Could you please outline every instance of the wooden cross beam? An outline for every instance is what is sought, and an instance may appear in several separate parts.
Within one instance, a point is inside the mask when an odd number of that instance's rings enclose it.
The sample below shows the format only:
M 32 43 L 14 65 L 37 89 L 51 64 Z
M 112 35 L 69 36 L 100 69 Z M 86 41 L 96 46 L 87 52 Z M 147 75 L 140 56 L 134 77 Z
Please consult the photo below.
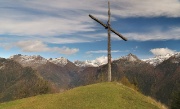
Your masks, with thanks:
M 108 27 L 108 26 L 103 23 L 96 18 L 90 14 L 89 13 L 89 17 L 93 18 L 92 19 L 96 21 L 100 24 L 105 27 L 106 30 Z M 117 35 L 125 41 L 127 41 L 127 38 L 126 38 L 119 33 L 114 30 L 110 27 L 109 27 L 111 31 Z
M 112 32 L 119 36 L 121 38 L 125 41 L 126 41 L 128 40 L 119 33 L 112 29 L 110 25 L 110 15 L 111 17 L 110 8 L 110 3 L 108 0 L 108 20 L 107 24 L 104 24 L 104 23 L 100 21 L 96 18 L 93 16 L 89 14 L 89 18 L 90 17 L 94 20 L 100 24 L 104 27 L 106 28 L 104 29 L 108 29 L 108 56 L 107 54 L 108 58 L 108 81 L 111 82 L 111 34 L 110 33 Z

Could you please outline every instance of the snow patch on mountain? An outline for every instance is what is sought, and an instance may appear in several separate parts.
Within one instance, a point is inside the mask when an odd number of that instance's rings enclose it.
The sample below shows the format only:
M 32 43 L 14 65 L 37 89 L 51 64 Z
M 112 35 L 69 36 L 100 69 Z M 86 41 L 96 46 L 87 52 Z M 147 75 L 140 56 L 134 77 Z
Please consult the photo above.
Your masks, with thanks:
M 180 56 L 180 52 L 171 54 L 169 53 L 165 55 L 160 55 L 156 56 L 153 58 L 146 59 L 142 59 L 142 61 L 143 61 L 150 64 L 154 66 L 156 66 L 160 64 L 164 61 L 168 59 L 169 59 L 169 58 L 174 56 L 175 58 L 179 58 Z M 175 60 L 174 62 L 178 63 L 180 62 Z
M 79 60 L 75 61 L 74 60 L 74 64 L 77 66 L 82 67 L 97 67 L 102 65 L 107 64 L 107 57 L 106 56 L 102 56 L 102 57 L 97 58 L 94 60 L 78 61 Z
M 24 66 L 29 66 L 37 68 L 39 66 L 46 64 L 48 62 L 55 64 L 62 67 L 66 66 L 68 64 L 69 60 L 63 57 L 57 58 L 51 59 L 53 58 L 47 59 L 46 59 L 38 55 L 36 56 L 37 55 L 30 56 L 18 54 L 19 55 L 14 55 L 9 58 L 10 59 L 17 61 L 19 63 Z M 172 63 L 180 63 L 180 52 L 178 52 L 178 53 L 162 55 L 159 55 L 152 58 L 147 59 L 143 59 L 141 60 L 137 58 L 138 57 L 130 53 L 129 55 L 120 57 L 120 58 L 113 60 L 112 58 L 112 61 L 124 59 L 128 61 L 134 62 L 137 61 L 143 61 L 152 65 L 156 66 L 163 62 L 164 61 L 170 58 L 170 57 L 174 57 L 174 59 L 172 59 Z M 107 56 L 103 56 L 98 58 L 97 58 L 94 60 L 78 61 L 80 60 L 74 61 L 74 63 L 75 65 L 81 67 L 98 67 L 102 65 L 107 64 Z
M 78 60 L 74 62 L 75 65 L 81 67 L 99 67 L 100 66 L 108 63 L 107 60 L 108 60 L 106 56 L 101 56 L 103 57 L 96 58 L 95 60 L 91 60 L 90 62 L 90 60 L 82 61 L 78 61 Z M 135 61 L 139 61 L 139 59 L 137 58 L 138 57 L 130 53 L 129 55 L 121 57 L 117 59 L 110 59 L 113 61 L 117 60 L 124 59 L 128 61 L 134 62 Z
M 39 55 L 35 55 L 31 56 L 18 54 L 19 55 L 14 55 L 9 58 L 10 59 L 17 61 L 19 63 L 24 66 L 29 66 L 33 67 L 32 66 L 36 68 L 37 67 L 41 65 L 43 65 L 47 63 L 48 62 L 50 62 L 57 65 L 62 67 L 66 65 L 68 62 L 68 60 L 67 59 L 62 57 L 53 59 L 52 58 L 48 59 L 46 59 L 44 58 Z
M 57 65 L 61 66 L 61 67 L 65 66 L 68 62 L 68 60 L 66 58 L 62 57 L 58 58 L 56 58 L 54 59 L 50 58 L 48 61 Z
M 164 55 L 159 55 L 152 58 L 144 59 L 139 60 L 141 59 L 137 59 L 139 58 L 135 55 L 131 54 L 131 53 L 126 56 L 123 56 L 117 59 L 113 60 L 112 61 L 124 59 L 128 61 L 134 62 L 139 61 L 143 61 L 150 64 L 154 66 L 156 66 L 160 64 L 164 61 L 170 58 L 170 57 L 174 57 L 176 58 L 172 60 L 172 63 L 180 63 L 180 52 L 175 52 L 177 53 L 169 54 L 171 53 Z M 81 61 L 76 61 L 73 63 L 77 66 L 81 67 L 85 67 L 89 66 L 96 67 L 106 64 L 107 64 L 107 58 L 108 57 L 104 57 L 104 59 L 99 59 L 101 60 L 97 59 L 93 60 L 89 61 L 91 60 Z M 106 60 L 106 61 L 102 61 L 102 60 Z
M 172 57 L 171 62 L 176 64 L 180 63 L 180 53 L 177 53 L 173 56 Z
M 18 54 L 19 55 L 14 55 L 9 58 L 10 59 L 12 59 L 19 62 L 19 63 L 24 65 L 29 64 L 46 64 L 47 62 L 47 60 L 39 55 L 36 55 L 30 56 Z
M 91 62 L 90 60 L 80 61 L 76 60 L 75 62 L 74 60 L 74 64 L 77 66 L 82 67 L 97 67 L 101 65 L 102 64 L 93 60 Z
M 180 52 L 176 53 L 174 55 L 175 58 L 180 58 Z

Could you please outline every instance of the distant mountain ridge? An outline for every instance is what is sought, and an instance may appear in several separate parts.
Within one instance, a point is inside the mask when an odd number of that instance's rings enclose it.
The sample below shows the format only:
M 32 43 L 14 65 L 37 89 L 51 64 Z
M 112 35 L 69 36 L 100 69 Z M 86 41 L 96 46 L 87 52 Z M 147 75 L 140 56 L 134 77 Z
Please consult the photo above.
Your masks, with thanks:
M 107 62 L 101 62 L 97 60 L 94 60 L 90 61 L 92 60 L 80 61 L 76 60 L 75 62 L 74 60 L 74 64 L 77 66 L 82 67 L 97 67 L 107 64 Z M 111 61 L 113 61 L 121 59 L 126 59 L 130 61 L 137 61 L 141 60 L 137 58 L 138 57 L 134 55 L 130 53 L 131 54 L 129 54 L 126 56 L 124 56 L 114 60 Z
M 19 55 L 14 55 L 9 57 L 9 59 L 16 61 L 21 64 L 21 65 L 25 67 L 30 66 L 34 68 L 36 68 L 40 66 L 41 65 L 43 65 L 47 63 L 48 61 L 48 60 L 44 58 L 39 55 L 36 56 L 36 55 L 31 56 L 18 54 Z
M 55 59 L 49 58 L 51 59 L 46 59 L 39 55 L 35 55 L 31 56 L 18 54 L 19 55 L 14 55 L 9 57 L 9 59 L 11 59 L 17 61 L 24 66 L 33 66 L 34 64 L 34 67 L 38 67 L 36 66 L 47 64 L 45 63 L 50 62 L 63 67 L 64 66 L 68 63 L 68 60 L 67 59 L 62 57 L 58 58 L 53 58 Z
M 76 60 L 75 62 L 74 60 L 74 64 L 77 66 L 82 67 L 98 67 L 105 64 L 107 63 L 101 63 L 97 61 L 92 60 L 94 61 L 87 60 L 85 61 L 80 61 Z
M 67 66 L 67 64 L 69 60 L 63 57 L 59 57 L 61 58 L 57 58 L 51 59 L 53 58 L 48 59 L 49 62 L 53 63 L 62 67 L 64 67 L 66 64 Z
M 175 57 L 180 57 L 180 52 L 172 54 L 167 54 L 163 56 L 162 55 L 156 56 L 152 58 L 147 59 L 143 59 L 143 61 L 150 64 L 154 66 L 156 66 L 160 64 L 164 61 L 170 58 L 170 57 L 177 56 Z
M 36 55 L 31 56 L 18 54 L 19 55 L 14 55 L 9 58 L 10 59 L 16 60 L 17 61 L 23 65 L 25 66 L 29 66 L 33 65 L 37 66 L 41 64 L 47 64 L 45 63 L 50 62 L 60 66 L 63 67 L 68 63 L 70 62 L 69 60 L 63 57 L 58 58 L 54 58 L 53 60 L 53 58 L 47 59 L 44 58 L 39 55 L 36 56 Z M 77 60 L 73 62 L 76 66 L 81 67 L 97 67 L 107 64 L 107 62 L 101 62 L 97 60 L 89 60 L 81 61 Z M 130 53 L 129 55 L 121 57 L 122 58 L 118 58 L 120 59 L 123 58 L 121 59 L 126 59 L 130 61 L 132 61 L 141 60 L 137 58 L 138 57 Z
M 35 64 L 33 65 L 38 66 L 40 64 L 47 64 L 45 63 L 49 62 L 53 63 L 62 67 L 66 65 L 69 61 L 70 62 L 69 60 L 63 57 L 58 58 L 54 58 L 53 60 L 53 58 L 47 59 L 44 58 L 39 55 L 36 56 L 36 55 L 31 56 L 18 54 L 19 55 L 14 55 L 9 58 L 10 59 L 16 60 L 23 65 L 28 66 L 30 65 L 28 64 Z M 180 52 L 172 54 L 167 54 L 163 56 L 161 55 L 156 56 L 152 58 L 144 59 L 138 59 L 138 57 L 132 54 L 131 53 L 126 56 L 123 56 L 117 59 L 113 60 L 114 61 L 120 59 L 126 59 L 130 61 L 138 61 L 136 60 L 140 61 L 140 60 L 150 64 L 154 66 L 156 66 L 166 60 L 173 56 L 180 56 Z M 73 62 L 76 66 L 81 67 L 97 67 L 101 66 L 105 64 L 107 64 L 107 62 L 102 62 L 95 60 L 89 60 L 81 61 L 77 60 Z
M 128 56 L 123 56 L 115 60 L 114 61 L 122 59 L 124 59 L 128 61 L 134 62 L 135 61 L 140 61 L 140 60 L 137 56 L 130 53 L 131 54 L 126 55 Z
M 121 59 L 126 59 L 130 61 L 141 61 L 145 62 L 154 66 L 156 66 L 160 64 L 164 61 L 170 58 L 170 57 L 177 56 L 175 57 L 180 56 L 180 52 L 177 53 L 171 54 L 169 54 L 156 56 L 152 58 L 144 59 L 140 59 L 136 56 L 132 54 L 131 53 L 126 56 L 123 56 L 117 59 L 111 60 L 114 61 Z M 90 61 L 92 60 L 80 61 L 76 60 L 75 62 L 74 60 L 74 64 L 77 66 L 82 67 L 97 67 L 107 64 L 107 62 L 102 63 L 94 60 Z
M 51 82 L 52 83 L 61 90 L 65 90 L 71 88 L 69 87 L 74 87 L 74 79 L 78 76 L 76 76 L 79 68 L 76 66 L 71 62 L 67 59 L 63 58 L 64 57 L 59 58 L 51 59 L 53 58 L 47 59 L 46 59 L 40 56 L 41 55 L 35 56 L 30 56 L 18 54 L 18 55 L 11 56 L 9 59 L 13 60 L 21 64 L 22 66 L 27 67 L 31 67 L 35 70 L 37 70 L 44 79 Z

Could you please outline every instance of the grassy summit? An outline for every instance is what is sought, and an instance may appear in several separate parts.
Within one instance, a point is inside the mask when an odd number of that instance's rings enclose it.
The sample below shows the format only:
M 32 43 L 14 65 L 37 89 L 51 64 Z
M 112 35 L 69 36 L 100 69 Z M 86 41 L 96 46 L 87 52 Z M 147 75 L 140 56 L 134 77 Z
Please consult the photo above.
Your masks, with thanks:
M 33 97 L 23 99 L 5 103 L 0 104 L 0 109 L 163 109 L 162 105 L 158 103 L 152 99 L 141 94 L 121 84 L 117 83 L 113 82 L 115 83 L 101 83 L 75 88 L 66 92 L 57 94 L 51 94 L 41 95 Z

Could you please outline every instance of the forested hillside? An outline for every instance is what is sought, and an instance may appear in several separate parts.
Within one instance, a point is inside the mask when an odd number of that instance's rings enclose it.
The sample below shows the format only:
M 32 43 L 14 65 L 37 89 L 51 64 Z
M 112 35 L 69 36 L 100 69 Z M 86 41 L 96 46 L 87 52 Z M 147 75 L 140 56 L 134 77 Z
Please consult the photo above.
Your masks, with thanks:
M 41 94 L 51 93 L 55 91 L 55 90 L 50 83 L 42 78 L 38 73 L 38 72 L 29 67 L 23 67 L 18 63 L 11 60 L 7 59 L 0 58 L 0 102 L 1 102 L 18 99 L 21 98 L 28 97 Z

